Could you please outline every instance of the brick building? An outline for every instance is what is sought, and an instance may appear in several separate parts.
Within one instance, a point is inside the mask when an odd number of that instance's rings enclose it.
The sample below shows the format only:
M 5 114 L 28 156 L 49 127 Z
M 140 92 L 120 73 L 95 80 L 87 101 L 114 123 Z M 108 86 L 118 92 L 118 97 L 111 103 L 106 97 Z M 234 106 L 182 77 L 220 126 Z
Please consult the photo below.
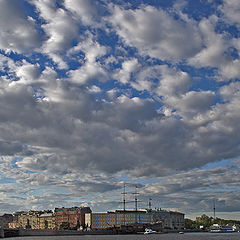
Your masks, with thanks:
M 70 228 L 78 228 L 81 226 L 85 226 L 85 213 L 90 213 L 92 212 L 90 208 L 88 207 L 78 207 L 66 208 L 62 207 L 64 208 L 55 208 L 54 216 L 55 218 L 55 225 L 56 229 L 59 229 L 62 224 L 63 223 L 67 223 Z

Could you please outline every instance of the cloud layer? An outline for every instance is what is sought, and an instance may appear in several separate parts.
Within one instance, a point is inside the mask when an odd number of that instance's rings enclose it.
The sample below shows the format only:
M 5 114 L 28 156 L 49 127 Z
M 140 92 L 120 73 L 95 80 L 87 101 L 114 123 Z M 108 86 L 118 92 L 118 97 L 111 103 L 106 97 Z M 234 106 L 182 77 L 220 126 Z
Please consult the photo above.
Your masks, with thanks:
M 240 200 L 236 197 L 238 176 L 239 170 L 238 158 L 240 154 L 239 73 L 239 53 L 240 49 L 239 28 L 239 9 L 236 1 L 225 1 L 217 5 L 211 5 L 215 10 L 202 17 L 193 15 L 193 10 L 188 3 L 165 6 L 155 5 L 147 1 L 143 4 L 120 3 L 119 1 L 85 1 L 69 0 L 61 1 L 43 0 L 16 1 L 1 0 L 0 5 L 0 162 L 2 171 L 0 176 L 1 212 L 33 208 L 50 208 L 55 206 L 79 204 L 89 204 L 99 210 L 107 210 L 106 203 L 113 208 L 120 207 L 119 200 L 123 181 L 129 181 L 129 190 L 135 183 L 144 182 L 140 187 L 143 199 L 162 196 L 163 207 L 179 208 L 183 211 L 196 212 L 196 201 L 205 212 L 211 209 L 207 201 L 217 198 L 222 211 L 240 211 L 230 204 L 234 200 L 236 207 Z M 24 205 L 19 205 L 19 199 L 26 199 Z M 226 160 L 226 164 L 222 166 L 222 160 Z M 100 194 L 99 202 L 95 197 Z

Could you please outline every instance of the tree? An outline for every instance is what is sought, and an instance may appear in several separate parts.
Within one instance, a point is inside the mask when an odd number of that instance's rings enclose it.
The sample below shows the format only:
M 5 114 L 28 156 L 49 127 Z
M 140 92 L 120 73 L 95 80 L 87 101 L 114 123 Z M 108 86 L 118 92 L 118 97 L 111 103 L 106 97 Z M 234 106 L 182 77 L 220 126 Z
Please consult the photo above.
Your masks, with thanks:
M 70 228 L 70 224 L 67 222 L 62 222 L 60 226 L 60 230 L 69 230 Z
M 184 219 L 185 228 L 188 229 L 195 229 L 196 227 L 196 222 L 190 219 L 186 219 L 188 218 Z
M 196 222 L 198 226 L 203 225 L 205 227 L 210 227 L 212 224 L 212 218 L 209 217 L 205 214 L 204 213 L 201 217 L 197 217 L 196 220 Z

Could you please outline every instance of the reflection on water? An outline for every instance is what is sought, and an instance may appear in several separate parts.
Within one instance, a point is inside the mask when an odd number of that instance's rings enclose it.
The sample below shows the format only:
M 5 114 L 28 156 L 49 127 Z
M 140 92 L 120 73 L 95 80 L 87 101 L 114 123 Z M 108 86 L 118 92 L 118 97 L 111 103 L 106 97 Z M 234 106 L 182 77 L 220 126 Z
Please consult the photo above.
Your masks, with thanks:
M 147 239 L 152 240 L 240 240 L 240 233 L 192 233 L 178 234 L 174 234 L 170 233 L 172 234 L 164 234 L 142 235 L 102 235 L 104 236 L 98 235 L 94 236 L 90 235 L 86 236 L 65 236 L 33 237 L 26 237 L 10 238 L 6 238 L 9 240 L 66 240 L 119 240 L 143 240 Z

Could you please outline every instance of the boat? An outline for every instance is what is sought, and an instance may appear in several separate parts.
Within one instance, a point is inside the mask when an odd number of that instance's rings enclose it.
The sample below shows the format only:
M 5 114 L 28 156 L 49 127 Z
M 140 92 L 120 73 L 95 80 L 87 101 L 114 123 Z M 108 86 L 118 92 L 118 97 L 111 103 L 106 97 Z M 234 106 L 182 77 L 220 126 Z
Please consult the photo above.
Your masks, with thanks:
M 146 228 L 144 234 L 153 234 L 157 232 L 149 228 Z
M 210 228 L 210 232 L 215 233 L 224 233 L 237 232 L 238 230 L 238 229 L 235 225 L 233 226 L 225 225 L 213 224 Z

